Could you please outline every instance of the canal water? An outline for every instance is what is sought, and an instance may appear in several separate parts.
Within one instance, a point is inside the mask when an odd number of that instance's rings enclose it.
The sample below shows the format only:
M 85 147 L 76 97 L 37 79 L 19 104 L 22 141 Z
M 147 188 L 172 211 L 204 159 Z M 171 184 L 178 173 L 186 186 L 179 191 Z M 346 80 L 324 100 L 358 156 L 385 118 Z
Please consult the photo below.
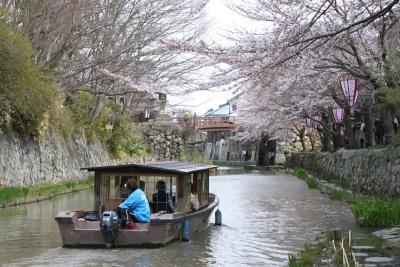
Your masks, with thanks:
M 289 175 L 276 175 L 255 171 L 246 171 L 222 168 L 217 176 L 210 177 L 210 191 L 217 194 L 220 199 L 220 208 L 222 212 L 223 226 L 219 227 L 211 224 L 207 230 L 196 235 L 187 243 L 173 243 L 164 248 L 152 249 L 80 249 L 62 248 L 60 235 L 54 217 L 59 210 L 91 209 L 93 194 L 87 191 L 64 195 L 42 202 L 14 207 L 0 209 L 0 265 L 11 266 L 213 266 L 286 266 L 288 255 L 302 249 L 305 242 L 312 242 L 323 230 L 340 227 L 345 229 L 354 227 L 354 220 L 349 207 L 346 203 L 331 200 L 317 190 L 309 190 L 303 181 Z

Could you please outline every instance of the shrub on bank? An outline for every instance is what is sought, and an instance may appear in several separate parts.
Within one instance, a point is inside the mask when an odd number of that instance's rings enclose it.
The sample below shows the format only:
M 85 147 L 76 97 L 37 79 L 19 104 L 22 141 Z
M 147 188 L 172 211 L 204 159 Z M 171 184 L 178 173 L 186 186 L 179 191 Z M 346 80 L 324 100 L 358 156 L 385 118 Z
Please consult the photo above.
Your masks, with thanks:
M 139 131 L 134 123 L 126 116 L 123 116 L 116 120 L 115 120 L 110 138 L 109 142 L 109 148 L 113 155 L 118 158 L 122 158 L 134 156 L 139 156 L 143 157 L 151 154 L 151 148 L 144 144 L 143 139 Z
M 16 201 L 24 202 L 25 201 L 33 201 L 38 199 L 51 197 L 62 194 L 68 192 L 84 189 L 89 187 L 93 185 L 94 177 L 91 176 L 86 179 L 82 180 L 69 180 L 57 183 L 51 183 L 51 182 L 33 186 L 27 187 L 10 187 L 0 188 L 0 207 L 4 207 L 13 203 Z
M 115 158 L 123 158 L 135 156 L 146 156 L 150 154 L 151 150 L 144 143 L 141 135 L 135 124 L 128 116 L 120 114 L 120 107 L 109 100 L 105 100 L 94 122 L 89 121 L 91 110 L 96 101 L 95 96 L 87 92 L 78 92 L 70 97 L 67 102 L 66 108 L 70 110 L 75 126 L 75 131 L 79 134 L 85 134 L 89 142 L 100 141 L 102 145 L 110 151 Z
M 89 143 L 99 141 L 117 158 L 149 155 L 151 151 L 143 144 L 143 139 L 131 118 L 121 112 L 121 108 L 109 99 L 103 99 L 100 105 L 96 100 L 96 96 L 88 92 L 80 91 L 68 96 L 65 102 L 59 89 L 52 81 L 51 70 L 44 69 L 33 61 L 33 50 L 29 39 L 18 30 L 8 26 L 6 21 L 0 18 L 0 130 L 18 136 L 24 137 L 28 136 L 37 142 L 49 129 L 61 133 L 66 137 L 85 135 Z M 100 109 L 93 112 L 95 106 Z
M 29 40 L 19 31 L 8 26 L 4 20 L 0 19 L 0 128 L 4 129 L 8 129 L 23 135 L 28 135 L 32 137 L 38 137 L 43 130 L 47 125 L 51 116 L 55 113 L 58 91 L 56 87 L 51 82 L 48 76 L 38 65 L 33 62 L 33 50 Z
M 293 174 L 299 178 L 302 179 L 307 179 L 308 177 L 308 173 L 305 169 L 301 168 L 296 168 L 293 170 Z
M 312 177 L 308 177 L 306 180 L 306 182 L 308 186 L 308 188 L 312 189 L 316 189 L 318 187 L 318 183 L 317 179 L 316 179 Z

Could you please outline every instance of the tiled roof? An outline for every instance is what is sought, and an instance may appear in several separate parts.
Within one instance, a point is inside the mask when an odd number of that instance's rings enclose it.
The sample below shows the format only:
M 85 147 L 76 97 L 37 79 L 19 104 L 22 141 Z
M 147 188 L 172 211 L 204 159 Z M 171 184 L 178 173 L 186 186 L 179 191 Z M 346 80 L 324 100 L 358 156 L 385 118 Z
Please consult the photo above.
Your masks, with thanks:
M 82 168 L 83 170 L 94 171 L 136 171 L 155 172 L 178 173 L 185 174 L 205 170 L 216 168 L 216 166 L 212 165 L 193 163 L 186 162 L 180 161 L 162 161 L 160 162 L 152 162 L 140 164 L 130 164 L 122 165 L 106 166 L 88 167 Z

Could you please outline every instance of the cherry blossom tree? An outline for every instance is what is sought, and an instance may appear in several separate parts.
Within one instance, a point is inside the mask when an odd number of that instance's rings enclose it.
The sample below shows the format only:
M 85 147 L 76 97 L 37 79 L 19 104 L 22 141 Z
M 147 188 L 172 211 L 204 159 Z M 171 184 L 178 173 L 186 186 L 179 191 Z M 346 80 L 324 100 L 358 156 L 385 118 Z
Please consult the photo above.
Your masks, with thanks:
M 128 105 L 133 101 L 135 92 L 141 91 L 154 92 L 184 92 L 192 87 L 198 70 L 208 64 L 196 54 L 178 55 L 175 51 L 164 48 L 158 40 L 168 37 L 185 42 L 193 41 L 204 33 L 207 26 L 203 18 L 203 9 L 209 0 L 181 1 L 149 0 L 120 0 L 116 1 L 102 0 L 32 0 L 28 1 L 2 0 L 0 6 L 8 11 L 10 23 L 24 31 L 31 40 L 36 51 L 36 62 L 56 72 L 57 81 L 67 96 L 80 90 L 84 90 L 96 95 L 97 101 L 91 113 L 91 121 L 95 120 L 105 98 L 116 96 L 125 98 L 124 104 Z
M 398 64 L 392 63 L 399 55 L 399 35 L 398 24 L 400 12 L 399 0 L 366 1 L 344 0 L 338 1 L 327 0 L 323 1 L 283 1 L 246 0 L 228 2 L 231 8 L 242 15 L 259 22 L 264 22 L 265 27 L 256 32 L 243 31 L 235 40 L 236 45 L 228 48 L 205 45 L 204 43 L 192 44 L 164 41 L 171 48 L 194 52 L 209 56 L 217 64 L 227 65 L 206 88 L 228 84 L 234 88 L 247 92 L 241 108 L 241 119 L 246 131 L 243 136 L 247 138 L 256 136 L 267 132 L 271 136 L 278 136 L 306 118 L 311 118 L 315 112 L 322 116 L 320 134 L 335 140 L 338 133 L 333 127 L 332 107 L 336 105 L 347 107 L 340 94 L 339 80 L 350 76 L 361 80 L 361 98 L 359 108 L 363 113 L 369 134 L 366 135 L 371 139 L 373 122 L 371 107 L 379 100 L 374 93 L 386 87 L 393 88 L 399 87 Z M 385 124 L 387 134 L 393 132 L 391 110 L 383 105 L 380 115 Z M 348 138 L 351 142 L 351 127 L 347 120 Z M 374 140 L 368 140 L 371 145 Z
M 288 1 L 259 1 L 242 1 L 240 5 L 231 3 L 232 8 L 241 14 L 258 21 L 265 21 L 270 27 L 262 34 L 251 34 L 245 33 L 238 41 L 237 47 L 243 48 L 245 61 L 236 67 L 257 66 L 246 71 L 254 75 L 263 75 L 263 79 L 272 72 L 281 77 L 288 77 L 308 76 L 307 71 L 313 70 L 317 72 L 330 72 L 330 76 L 336 78 L 336 82 L 342 77 L 350 75 L 363 81 L 363 96 L 362 105 L 369 119 L 366 123 L 370 133 L 372 128 L 370 108 L 374 99 L 373 93 L 385 87 L 393 88 L 398 87 L 398 67 L 390 61 L 399 54 L 398 31 L 399 6 L 398 1 L 303 1 L 296 2 Z M 308 91 L 303 89 L 303 97 L 311 100 L 313 104 L 324 108 L 325 103 L 312 98 L 315 94 L 319 94 L 318 89 Z M 390 110 L 383 108 L 381 117 L 386 126 L 386 133 L 392 133 L 391 117 Z M 289 63 L 298 62 L 304 60 L 308 68 L 297 69 L 294 73 L 285 66 Z M 324 82 L 318 86 L 327 87 L 335 83 L 335 79 L 330 82 L 324 78 Z M 266 107 L 272 106 L 270 102 L 265 102 Z M 328 133 L 329 127 L 322 127 Z M 287 96 L 285 92 L 284 97 L 286 102 Z M 304 105 L 304 111 L 308 105 Z M 297 88 L 292 86 L 293 90 Z

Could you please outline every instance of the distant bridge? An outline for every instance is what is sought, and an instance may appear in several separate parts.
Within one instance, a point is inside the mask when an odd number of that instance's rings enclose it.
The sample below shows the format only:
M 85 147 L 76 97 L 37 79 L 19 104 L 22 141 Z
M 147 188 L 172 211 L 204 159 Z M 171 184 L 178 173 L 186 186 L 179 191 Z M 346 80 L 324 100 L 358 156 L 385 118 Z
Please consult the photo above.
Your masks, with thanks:
M 235 124 L 232 117 L 223 117 L 219 116 L 221 117 L 195 117 L 186 119 L 182 118 L 176 118 L 175 121 L 179 124 L 183 126 L 194 126 L 198 129 L 202 131 L 208 132 L 219 131 L 228 131 L 233 130 L 239 127 L 238 124 Z

